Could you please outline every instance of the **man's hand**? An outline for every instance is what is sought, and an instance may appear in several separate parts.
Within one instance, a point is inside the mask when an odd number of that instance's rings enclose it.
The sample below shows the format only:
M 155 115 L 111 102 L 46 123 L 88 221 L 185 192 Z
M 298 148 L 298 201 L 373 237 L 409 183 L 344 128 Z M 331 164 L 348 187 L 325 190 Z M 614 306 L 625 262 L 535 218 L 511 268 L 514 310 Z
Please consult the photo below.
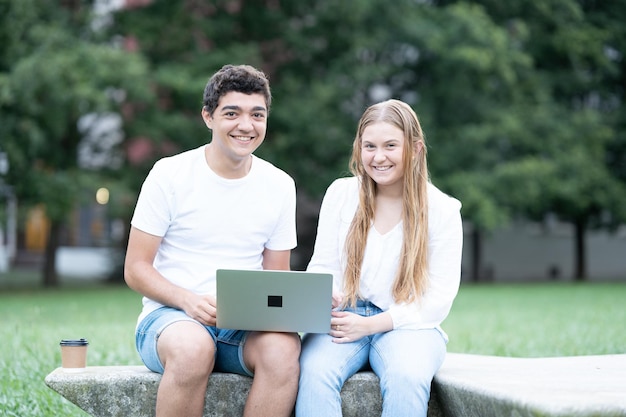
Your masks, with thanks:
M 216 298 L 211 295 L 198 295 L 190 292 L 187 298 L 183 309 L 188 316 L 200 322 L 201 324 L 211 326 L 216 326 Z

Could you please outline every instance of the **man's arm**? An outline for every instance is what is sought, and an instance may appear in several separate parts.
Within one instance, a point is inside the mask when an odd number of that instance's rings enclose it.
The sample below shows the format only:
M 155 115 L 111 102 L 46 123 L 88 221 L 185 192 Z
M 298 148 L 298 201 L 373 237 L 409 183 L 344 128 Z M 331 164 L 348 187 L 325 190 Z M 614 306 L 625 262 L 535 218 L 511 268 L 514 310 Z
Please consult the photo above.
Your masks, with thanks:
M 271 250 L 266 248 L 263 252 L 263 269 L 268 270 L 290 270 L 290 260 L 291 250 L 285 250 L 279 251 Z
M 161 237 L 149 234 L 132 226 L 130 233 L 124 269 L 125 280 L 130 288 L 147 297 L 162 304 L 183 310 L 186 314 L 204 324 L 215 325 L 215 302 L 214 297 L 197 295 L 192 292 L 173 284 L 161 275 L 153 266 L 153 262 L 162 239 Z
M 176 291 L 178 287 L 172 284 L 161 275 L 153 266 L 153 262 L 162 239 L 161 237 L 149 234 L 131 226 L 124 268 L 124 274 L 126 282 L 130 288 L 145 296 L 162 304 L 179 308 L 181 293 Z

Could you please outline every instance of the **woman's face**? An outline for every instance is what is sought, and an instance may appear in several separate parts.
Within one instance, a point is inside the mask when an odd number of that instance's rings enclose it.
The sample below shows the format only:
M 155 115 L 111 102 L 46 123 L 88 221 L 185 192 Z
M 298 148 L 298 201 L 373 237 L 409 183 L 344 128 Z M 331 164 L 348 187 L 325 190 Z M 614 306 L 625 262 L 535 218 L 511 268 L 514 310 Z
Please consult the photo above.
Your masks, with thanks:
M 366 127 L 363 132 L 361 138 L 361 161 L 367 174 L 375 181 L 378 187 L 402 187 L 402 181 L 404 177 L 403 155 L 406 144 L 403 131 L 395 126 L 384 122 L 377 122 Z

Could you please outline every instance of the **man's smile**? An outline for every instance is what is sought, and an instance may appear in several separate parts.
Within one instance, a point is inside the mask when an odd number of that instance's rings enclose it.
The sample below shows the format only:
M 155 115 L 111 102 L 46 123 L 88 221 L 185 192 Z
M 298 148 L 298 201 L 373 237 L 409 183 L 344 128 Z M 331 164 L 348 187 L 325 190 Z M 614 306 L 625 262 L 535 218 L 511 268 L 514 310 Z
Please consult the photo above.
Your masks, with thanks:
M 248 142 L 254 139 L 254 137 L 250 136 L 239 136 L 231 135 L 231 137 L 238 141 L 247 142 Z

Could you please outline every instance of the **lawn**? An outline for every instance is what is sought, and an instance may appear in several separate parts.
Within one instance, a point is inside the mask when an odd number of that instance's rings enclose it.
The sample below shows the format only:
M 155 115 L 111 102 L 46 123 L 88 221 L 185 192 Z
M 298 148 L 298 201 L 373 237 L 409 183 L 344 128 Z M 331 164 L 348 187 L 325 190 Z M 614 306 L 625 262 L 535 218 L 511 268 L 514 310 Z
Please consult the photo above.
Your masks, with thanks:
M 59 341 L 64 338 L 85 338 L 89 339 L 88 365 L 141 365 L 140 360 L 135 350 L 133 330 L 140 307 L 140 296 L 122 285 L 65 285 L 62 289 L 49 290 L 21 288 L 13 282 L 7 287 L 8 278 L 0 275 L 0 341 L 0 415 L 26 417 L 54 416 L 87 417 L 85 413 L 45 386 L 43 380 L 47 374 L 60 365 Z M 486 285 L 463 285 L 444 327 L 450 337 L 449 351 L 492 355 L 528 357 L 626 353 L 626 303 L 626 283 L 600 284 L 576 284 L 552 283 L 548 284 Z
M 626 282 L 618 283 L 589 283 L 583 284 L 565 283 L 472 285 L 462 286 L 451 311 L 443 326 L 450 337 L 448 350 L 453 352 L 522 357 L 565 356 L 626 353 Z

